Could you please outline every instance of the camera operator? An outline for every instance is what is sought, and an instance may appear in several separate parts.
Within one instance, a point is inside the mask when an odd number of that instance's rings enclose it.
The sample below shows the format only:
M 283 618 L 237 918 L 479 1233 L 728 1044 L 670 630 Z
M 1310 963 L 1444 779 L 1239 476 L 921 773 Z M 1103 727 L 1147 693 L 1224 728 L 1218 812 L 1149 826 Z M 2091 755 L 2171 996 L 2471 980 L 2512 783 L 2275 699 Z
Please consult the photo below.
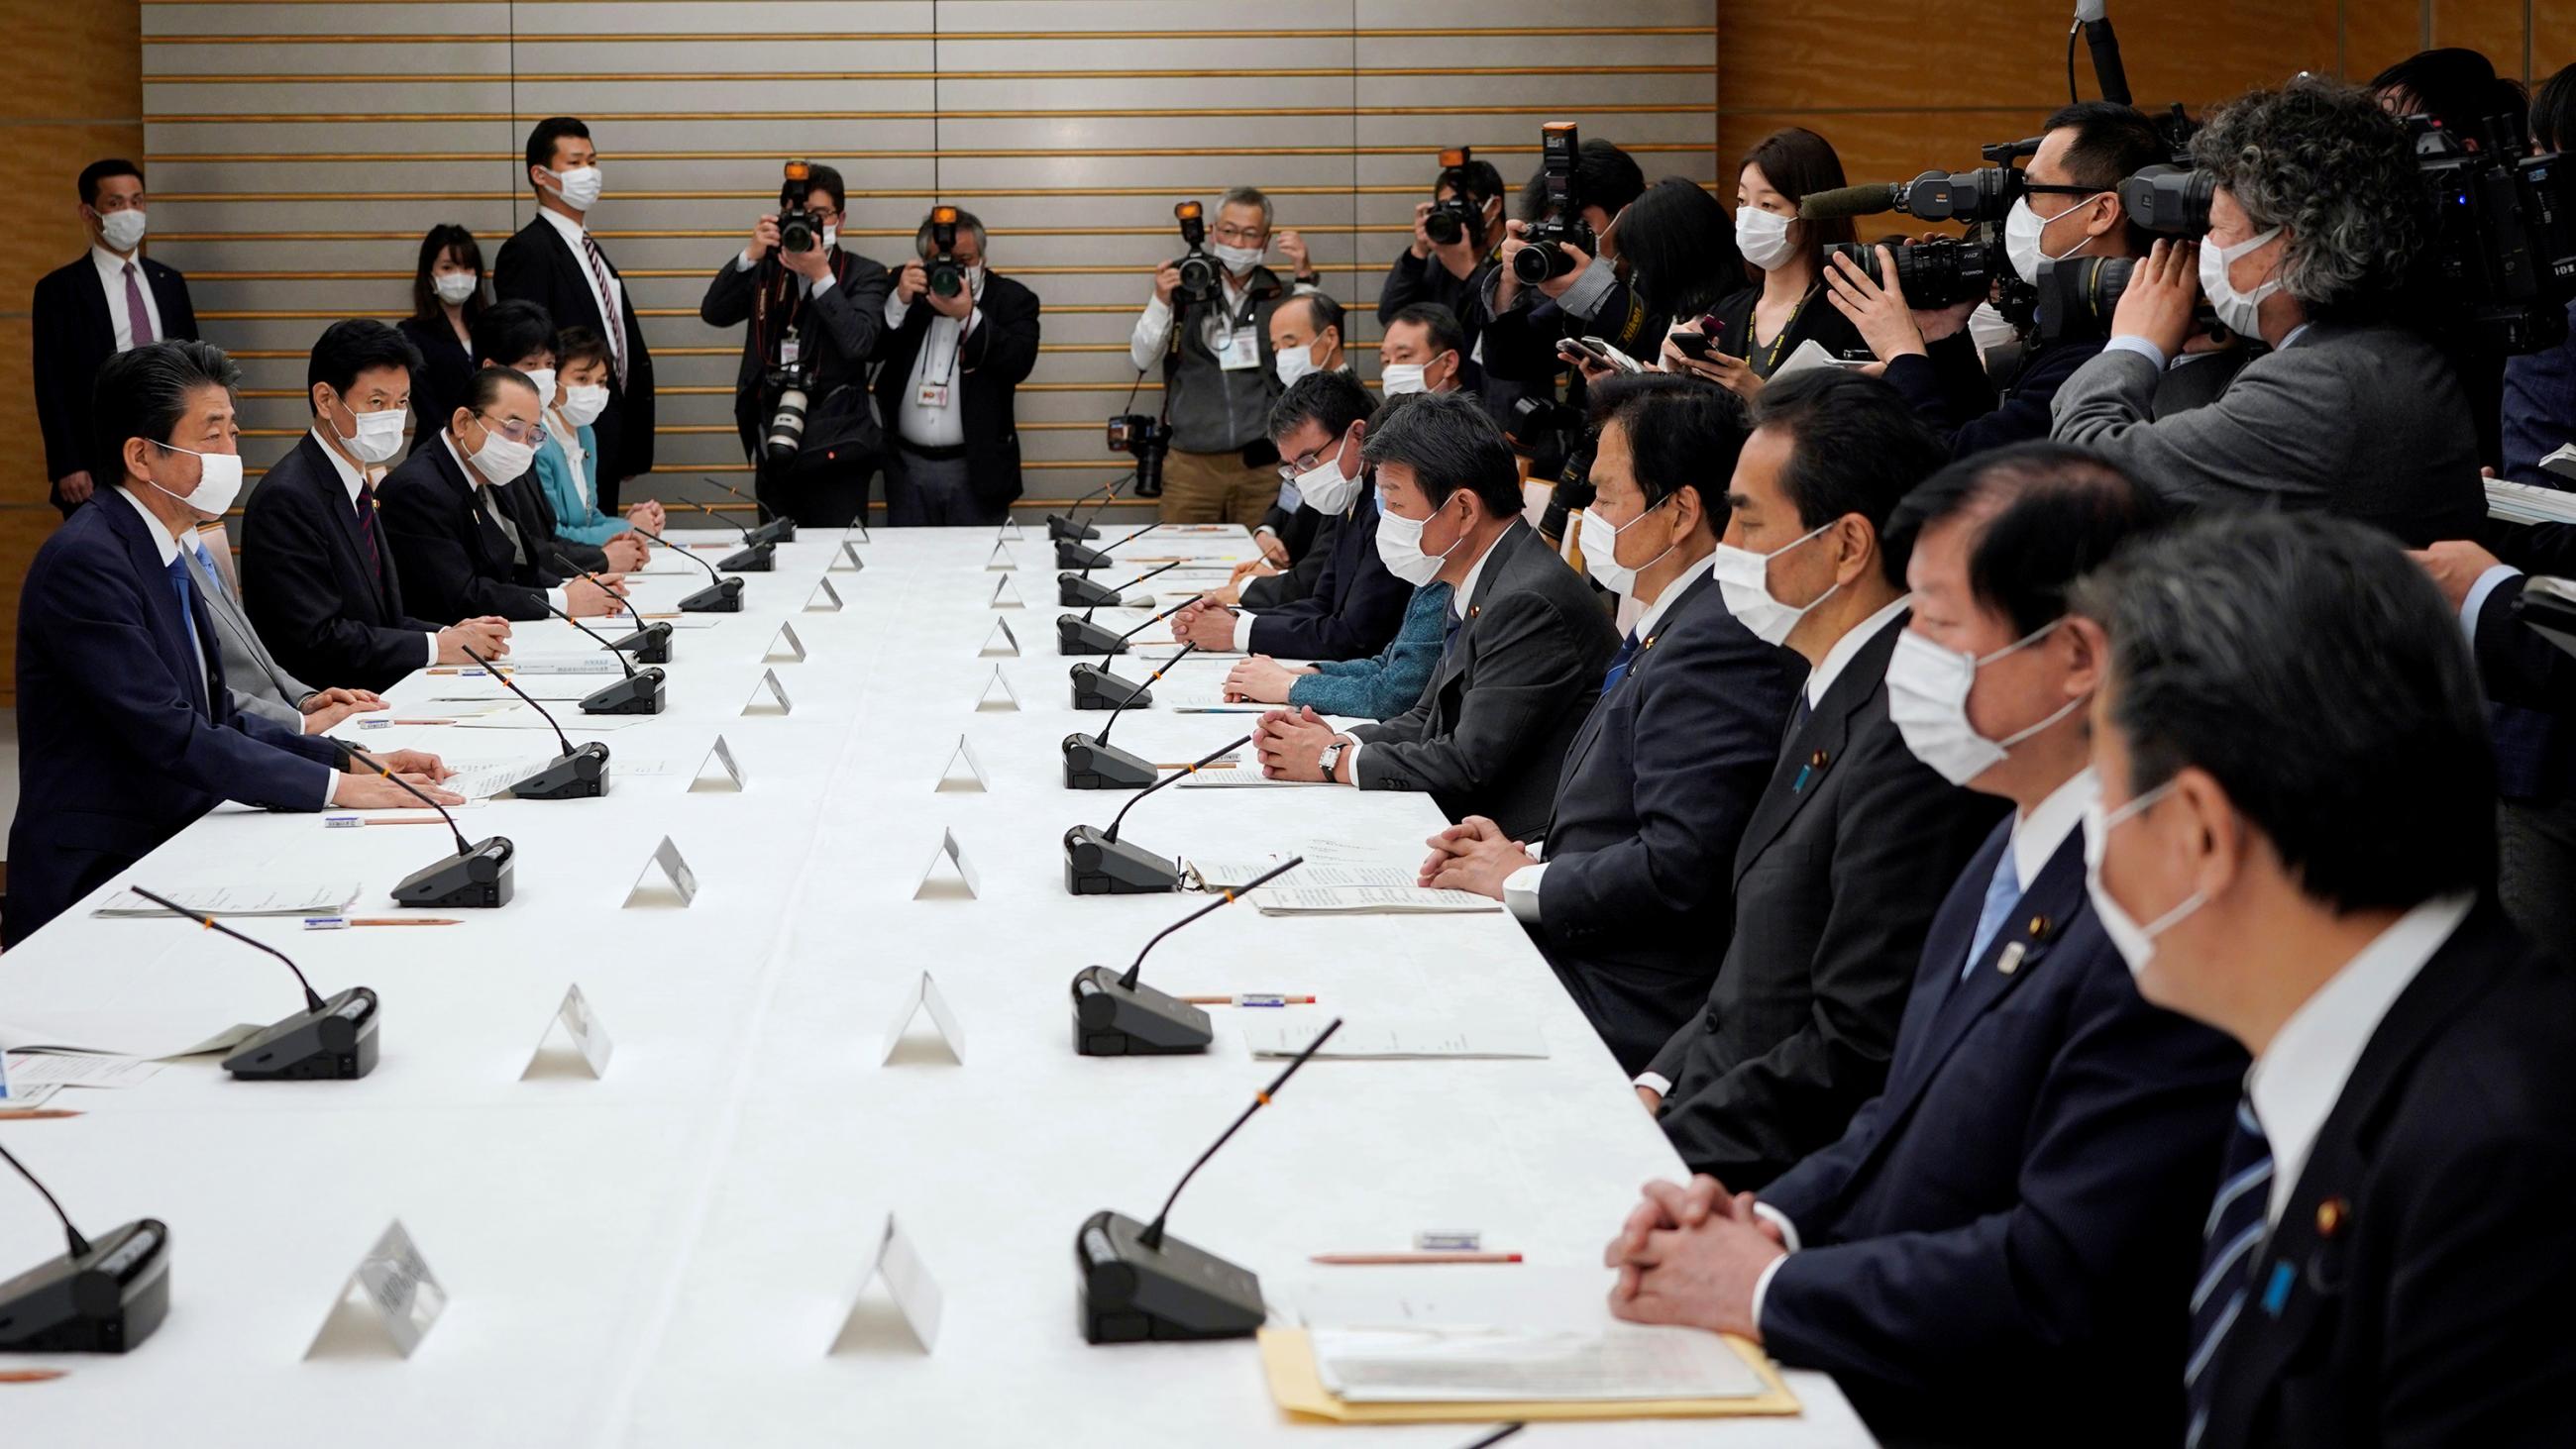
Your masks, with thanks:
M 2205 242 L 2157 241 L 2114 311 L 2110 343 L 2057 391 L 2054 436 L 2092 448 L 2181 503 L 2320 508 L 2374 523 L 2418 548 L 2436 539 L 2474 536 L 2485 515 L 2473 420 L 2450 363 L 2429 339 L 2395 322 L 2421 236 L 2422 189 L 2406 128 L 2359 90 L 2306 76 L 2277 91 L 2255 91 L 2221 108 L 2191 142 L 2192 159 L 2213 184 Z M 2189 335 L 2204 291 L 2222 324 L 2273 349 L 2245 365 L 2214 402 L 2159 417 L 2156 384 Z
M 2539 467 L 2540 459 L 2576 441 L 2576 302 L 2569 303 L 2570 337 L 2554 347 L 2508 359 L 2504 368 L 2501 413 L 2502 475 L 2515 481 L 2564 488 L 2576 485 Z M 2576 145 L 2576 64 L 2571 64 L 2540 84 L 2530 107 L 2530 137 L 2535 151 L 2556 152 Z
M 1649 330 L 1647 316 L 1617 269 L 1571 244 L 1562 246 L 1572 267 L 1534 286 L 1523 286 L 1513 268 L 1513 257 L 1528 247 L 1531 224 L 1546 220 L 1545 169 L 1523 191 L 1523 218 L 1508 222 L 1495 267 L 1483 274 L 1471 311 L 1478 314 L 1473 326 L 1482 339 L 1482 365 L 1487 373 L 1536 389 L 1549 389 L 1566 366 L 1556 347 L 1562 339 L 1596 334 L 1632 355 L 1662 333 L 1661 326 Z M 1646 190 L 1642 171 L 1632 157 L 1609 142 L 1595 139 L 1580 143 L 1571 179 L 1580 219 L 1595 239 L 1607 237 L 1617 216 Z
M 1267 435 L 1268 413 L 1281 391 L 1268 329 L 1272 313 L 1294 294 L 1262 261 L 1272 243 L 1272 206 L 1258 189 L 1238 186 L 1223 194 L 1210 235 L 1220 277 L 1217 292 L 1198 302 L 1185 295 L 1182 262 L 1168 262 L 1155 269 L 1154 293 L 1133 328 L 1130 355 L 1140 372 L 1160 367 L 1165 386 L 1164 415 L 1171 428 L 1171 449 L 1163 464 L 1162 521 L 1257 524 L 1278 497 L 1277 454 Z M 1299 292 L 1316 288 L 1303 238 L 1288 230 L 1276 238 Z
M 1897 283 L 1891 250 L 1878 248 L 1881 287 L 1847 256 L 1837 256 L 1827 276 L 1832 304 L 1858 328 L 1874 354 L 1887 364 L 1884 375 L 1960 457 L 2050 435 L 2052 400 L 2066 380 L 2105 346 L 2101 339 L 2068 337 L 2035 345 L 2011 386 L 1998 397 L 1966 328 L 1977 299 L 1934 310 L 1910 311 Z M 2070 105 L 2049 116 L 2040 145 L 2025 169 L 2024 192 L 2005 223 L 2009 264 L 2025 284 L 2037 285 L 2043 264 L 2082 258 L 2145 255 L 2154 238 L 2130 222 L 2116 189 L 2124 178 L 2167 159 L 2168 150 L 2149 118 L 2131 106 L 2096 100 Z
M 712 327 L 748 324 L 737 382 L 735 416 L 748 459 L 756 470 L 756 495 L 764 506 L 810 527 L 845 527 L 863 516 L 882 441 L 870 404 L 865 369 L 883 327 L 890 276 L 878 262 L 840 250 L 837 237 L 846 210 L 843 178 L 834 167 L 791 162 L 779 212 L 757 218 L 746 249 L 716 272 L 700 305 L 701 319 Z M 783 404 L 795 404 L 800 432 L 782 445 Z
M 1022 490 L 1014 391 L 1035 366 L 1040 340 L 1040 300 L 1029 288 L 991 271 L 985 227 L 973 213 L 944 207 L 934 209 L 916 233 L 916 258 L 902 266 L 884 306 L 876 392 L 881 414 L 894 425 L 886 462 L 887 514 L 891 525 L 999 525 Z

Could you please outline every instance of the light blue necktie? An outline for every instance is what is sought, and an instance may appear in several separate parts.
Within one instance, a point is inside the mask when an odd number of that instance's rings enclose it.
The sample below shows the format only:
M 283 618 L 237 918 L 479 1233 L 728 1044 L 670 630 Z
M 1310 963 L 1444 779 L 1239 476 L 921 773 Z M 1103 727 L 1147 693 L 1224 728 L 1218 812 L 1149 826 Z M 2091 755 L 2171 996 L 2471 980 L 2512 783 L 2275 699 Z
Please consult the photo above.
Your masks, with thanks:
M 1970 951 L 1960 972 L 1964 981 L 1983 957 L 2023 894 L 2008 840 L 1988 885 Z

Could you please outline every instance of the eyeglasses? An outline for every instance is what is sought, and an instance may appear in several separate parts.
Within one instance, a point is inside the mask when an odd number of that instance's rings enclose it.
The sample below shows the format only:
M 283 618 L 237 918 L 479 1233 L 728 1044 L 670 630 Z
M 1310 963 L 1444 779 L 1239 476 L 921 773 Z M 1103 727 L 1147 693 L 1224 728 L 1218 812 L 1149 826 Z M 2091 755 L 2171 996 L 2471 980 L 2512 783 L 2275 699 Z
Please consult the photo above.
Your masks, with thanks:
M 2049 184 L 2024 182 L 2023 189 L 2026 193 L 2057 194 L 2089 197 L 2105 193 L 2105 188 L 2072 184 Z
M 1244 227 L 1219 225 L 1212 233 L 1220 240 L 1235 244 L 1248 244 L 1264 238 L 1266 227 Z
M 524 421 L 513 419 L 494 420 L 488 414 L 476 413 L 476 417 L 489 429 L 512 441 L 535 446 L 545 439 L 546 431 L 541 422 L 532 420 Z

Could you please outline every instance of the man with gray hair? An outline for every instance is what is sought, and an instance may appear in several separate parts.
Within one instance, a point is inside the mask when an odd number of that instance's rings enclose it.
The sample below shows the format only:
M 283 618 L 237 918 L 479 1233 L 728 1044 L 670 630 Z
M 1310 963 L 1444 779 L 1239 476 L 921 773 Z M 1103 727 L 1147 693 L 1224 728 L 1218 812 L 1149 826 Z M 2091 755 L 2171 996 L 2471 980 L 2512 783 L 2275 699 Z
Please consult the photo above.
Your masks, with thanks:
M 2306 77 L 2278 91 L 2256 91 L 2220 109 L 2192 141 L 2195 165 L 2214 182 L 2205 241 L 2158 241 L 2120 299 L 2106 350 L 2072 374 L 2053 399 L 2054 438 L 2091 448 L 2181 503 L 2325 510 L 2361 519 L 2420 547 L 2438 539 L 2472 536 L 2484 515 L 2474 419 L 2451 364 L 2431 341 L 2400 323 L 2407 276 L 2423 240 L 2415 216 L 2422 194 L 2406 129 L 2360 90 Z M 2154 393 L 2168 365 L 2181 354 L 2203 295 L 2229 329 L 2269 346 L 2208 405 L 2158 417 Z
M 1277 456 L 1266 432 L 1269 411 L 1281 392 L 1271 338 L 1270 315 L 1294 293 L 1262 261 L 1273 243 L 1271 203 L 1257 188 L 1237 187 L 1225 192 L 1208 231 L 1209 249 L 1219 264 L 1220 282 L 1214 294 L 1193 300 L 1182 293 L 1178 260 L 1157 267 L 1153 294 L 1133 329 L 1130 354 L 1140 374 L 1159 368 L 1165 388 L 1163 414 L 1172 431 L 1172 446 L 1164 467 L 1162 521 L 1257 524 L 1278 497 Z M 1275 239 L 1298 293 L 1315 289 L 1315 278 L 1302 237 L 1288 230 Z
M 1035 367 L 1040 341 L 1040 299 L 1028 287 L 990 271 L 986 228 L 972 212 L 939 207 L 916 232 L 916 257 L 899 268 L 885 303 L 877 348 L 876 398 L 892 436 L 885 470 L 888 520 L 891 525 L 998 525 L 1022 490 L 1020 448 L 1016 430 L 1015 391 Z M 931 266 L 944 254 L 950 263 L 934 279 Z

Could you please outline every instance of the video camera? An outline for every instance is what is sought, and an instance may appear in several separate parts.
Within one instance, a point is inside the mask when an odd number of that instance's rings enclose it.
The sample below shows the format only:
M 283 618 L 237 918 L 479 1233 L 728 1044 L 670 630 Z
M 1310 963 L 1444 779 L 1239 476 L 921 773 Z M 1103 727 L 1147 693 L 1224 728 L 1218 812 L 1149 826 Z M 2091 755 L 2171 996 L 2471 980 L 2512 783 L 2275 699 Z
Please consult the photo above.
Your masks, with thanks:
M 1551 122 L 1542 127 L 1541 218 L 1529 225 L 1522 239 L 1528 244 L 1512 255 L 1513 276 L 1524 285 L 1535 286 L 1572 272 L 1575 264 L 1565 249 L 1570 245 L 1587 255 L 1597 254 L 1598 242 L 1582 213 L 1584 204 L 1578 192 L 1576 171 L 1581 148 L 1575 122 Z
M 1470 147 L 1460 147 L 1440 152 L 1441 174 L 1435 182 L 1435 200 L 1424 220 L 1425 232 L 1436 245 L 1449 246 L 1471 239 L 1481 246 L 1483 222 L 1481 201 L 1472 193 L 1469 166 L 1473 154 Z M 1446 199 L 1437 196 L 1443 186 L 1450 191 Z
M 1997 281 L 2018 282 L 2010 266 L 1999 224 L 1980 222 L 1964 238 L 1941 237 L 1884 243 L 1893 253 L 1897 283 L 1910 307 L 1927 310 L 1990 299 Z M 1848 255 L 1875 284 L 1887 285 L 1878 263 L 1876 244 L 1839 243 L 1826 246 L 1828 267 L 1831 255 Z
M 1196 201 L 1185 201 L 1175 205 L 1174 213 L 1188 250 L 1175 264 L 1181 274 L 1174 301 L 1182 307 L 1204 304 L 1218 296 L 1222 273 L 1218 263 L 1206 250 L 1203 205 Z
M 807 208 L 806 199 L 810 193 L 810 165 L 805 159 L 790 159 L 784 163 L 784 177 L 777 220 L 781 247 L 788 252 L 801 253 L 812 250 L 821 244 L 824 224 L 818 216 Z
M 929 223 L 933 253 L 925 265 L 927 286 L 932 293 L 944 298 L 955 297 L 967 287 L 966 268 L 954 256 L 959 214 L 957 208 L 949 206 L 933 207 Z
M 1108 418 L 1106 425 L 1106 441 L 1109 451 L 1130 454 L 1135 460 L 1135 496 L 1147 498 L 1159 497 L 1163 490 L 1163 465 L 1172 441 L 1172 429 L 1168 422 L 1150 414 L 1124 414 Z

